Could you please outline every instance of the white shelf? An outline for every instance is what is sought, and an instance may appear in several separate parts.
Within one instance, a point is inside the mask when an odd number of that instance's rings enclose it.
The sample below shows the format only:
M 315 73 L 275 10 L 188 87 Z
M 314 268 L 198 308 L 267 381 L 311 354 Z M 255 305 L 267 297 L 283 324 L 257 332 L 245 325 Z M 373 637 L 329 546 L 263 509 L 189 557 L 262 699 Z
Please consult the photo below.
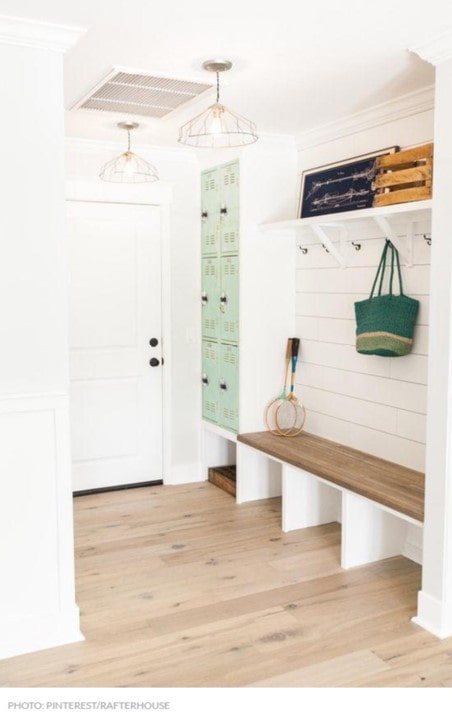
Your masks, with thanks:
M 345 267 L 346 263 L 344 254 L 331 239 L 328 234 L 328 228 L 340 228 L 342 235 L 342 242 L 346 240 L 348 231 L 352 225 L 368 221 L 377 225 L 383 236 L 391 240 L 398 249 L 401 257 L 408 265 L 412 265 L 412 244 L 414 223 L 424 221 L 431 216 L 432 200 L 425 200 L 415 202 L 398 204 L 380 207 L 317 216 L 309 218 L 294 219 L 261 224 L 260 228 L 263 233 L 277 233 L 290 231 L 300 234 L 313 233 L 336 259 L 340 266 Z M 400 239 L 400 232 L 393 227 L 393 220 L 404 223 L 406 242 L 402 245 Z
M 397 216 L 410 221 L 418 221 L 424 219 L 430 213 L 432 206 L 432 200 L 425 200 L 415 202 L 398 204 L 380 207 L 322 215 L 309 218 L 294 219 L 261 224 L 259 227 L 264 232 L 272 232 L 282 230 L 300 230 L 311 227 L 315 225 L 346 226 L 348 223 L 381 217 Z

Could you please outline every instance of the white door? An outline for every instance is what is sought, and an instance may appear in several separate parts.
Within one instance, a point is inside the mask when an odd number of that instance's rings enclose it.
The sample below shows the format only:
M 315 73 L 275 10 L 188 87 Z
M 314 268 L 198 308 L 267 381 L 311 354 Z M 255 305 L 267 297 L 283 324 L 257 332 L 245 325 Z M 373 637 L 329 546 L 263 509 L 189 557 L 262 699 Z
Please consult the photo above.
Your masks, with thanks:
M 70 276 L 69 313 L 71 391 L 71 424 L 74 491 L 134 484 L 162 479 L 162 356 L 161 321 L 160 209 L 155 206 L 117 204 L 113 203 L 67 201 Z

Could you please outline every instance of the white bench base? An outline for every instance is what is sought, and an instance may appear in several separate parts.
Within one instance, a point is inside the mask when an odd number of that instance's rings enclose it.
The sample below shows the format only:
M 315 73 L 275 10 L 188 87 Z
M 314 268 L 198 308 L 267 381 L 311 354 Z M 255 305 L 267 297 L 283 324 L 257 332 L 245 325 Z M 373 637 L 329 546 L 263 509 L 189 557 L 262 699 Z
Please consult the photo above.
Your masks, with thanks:
M 340 522 L 342 527 L 341 566 L 346 569 L 394 556 L 403 554 L 409 528 L 413 526 L 423 527 L 421 522 L 341 487 L 287 463 L 243 443 L 237 442 L 237 503 L 282 496 L 282 528 L 284 532 L 316 526 L 332 522 Z

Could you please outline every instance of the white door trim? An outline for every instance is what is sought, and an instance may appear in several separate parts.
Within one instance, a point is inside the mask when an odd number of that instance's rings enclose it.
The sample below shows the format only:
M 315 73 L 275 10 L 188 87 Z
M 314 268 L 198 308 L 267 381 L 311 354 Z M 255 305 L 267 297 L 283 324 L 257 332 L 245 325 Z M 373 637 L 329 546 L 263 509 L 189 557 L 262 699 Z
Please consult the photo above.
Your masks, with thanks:
M 164 363 L 162 369 L 162 385 L 163 401 L 162 405 L 163 469 L 163 483 L 171 483 L 171 439 L 172 435 L 171 390 L 171 259 L 170 207 L 173 197 L 171 186 L 161 182 L 149 184 L 135 185 L 117 184 L 104 182 L 98 179 L 91 179 L 79 177 L 68 177 L 66 181 L 66 200 L 71 201 L 150 205 L 159 206 L 161 215 L 161 271 L 162 283 L 161 287 L 162 297 L 162 354 L 164 358 Z

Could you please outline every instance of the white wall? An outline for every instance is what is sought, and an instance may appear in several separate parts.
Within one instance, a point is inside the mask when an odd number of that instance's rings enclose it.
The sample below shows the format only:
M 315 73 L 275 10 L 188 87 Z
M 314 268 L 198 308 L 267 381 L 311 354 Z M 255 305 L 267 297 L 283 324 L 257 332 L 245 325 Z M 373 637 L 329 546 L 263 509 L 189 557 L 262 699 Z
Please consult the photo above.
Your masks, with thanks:
M 158 169 L 160 180 L 172 187 L 173 201 L 170 207 L 170 271 L 163 280 L 170 284 L 171 306 L 171 357 L 165 358 L 166 368 L 170 365 L 171 404 L 170 455 L 170 471 L 165 478 L 165 482 L 171 483 L 200 481 L 202 475 L 200 460 L 200 420 L 201 410 L 200 387 L 200 240 L 200 188 L 199 167 L 194 153 L 180 148 L 173 149 L 157 147 L 135 146 L 134 150 L 154 164 Z M 69 138 L 66 143 L 66 177 L 79 178 L 95 181 L 103 164 L 124 150 L 123 145 L 105 144 Z M 168 248 L 163 248 L 164 255 Z
M 69 29 L 0 18 L 0 66 L 3 72 L 2 93 L 5 111 L 0 116 L 1 162 L 0 194 L 3 202 L 0 218 L 1 261 L 0 266 L 0 312 L 1 334 L 0 373 L 0 516 L 0 658 L 81 639 L 74 593 L 74 565 L 68 422 L 68 364 L 66 292 L 64 260 L 63 71 L 62 46 L 73 44 Z
M 426 412 L 430 249 L 421 235 L 431 227 L 419 224 L 416 228 L 413 268 L 402 267 L 406 293 L 422 301 L 412 354 L 398 358 L 367 357 L 357 354 L 354 348 L 355 336 L 354 301 L 368 297 L 384 242 L 381 231 L 362 231 L 366 236 L 373 238 L 362 243 L 361 251 L 357 252 L 349 245 L 347 251 L 349 268 L 339 269 L 335 261 L 320 245 L 310 246 L 306 255 L 297 250 L 296 301 L 296 328 L 302 342 L 297 391 L 309 410 L 305 430 L 422 471 L 425 460 L 425 424 Z M 424 110 L 353 133 L 299 150 L 299 171 L 344 159 L 394 145 L 404 147 L 431 141 L 433 137 L 433 111 Z

